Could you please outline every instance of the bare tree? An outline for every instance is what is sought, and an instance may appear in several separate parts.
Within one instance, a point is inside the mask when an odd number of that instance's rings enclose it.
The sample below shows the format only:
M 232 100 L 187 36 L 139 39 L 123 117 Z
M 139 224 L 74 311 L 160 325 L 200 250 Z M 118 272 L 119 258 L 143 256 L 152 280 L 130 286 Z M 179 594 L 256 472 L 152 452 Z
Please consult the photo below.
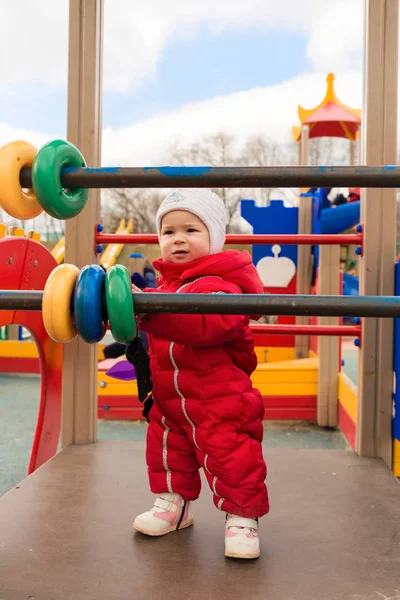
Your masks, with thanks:
M 237 149 L 237 143 L 234 136 L 221 131 L 211 136 L 207 136 L 200 140 L 186 146 L 175 144 L 170 149 L 168 155 L 175 165 L 228 166 L 238 166 L 242 164 L 241 156 Z M 219 195 L 223 200 L 227 211 L 228 219 L 227 232 L 233 232 L 237 230 L 237 225 L 236 221 L 239 214 L 240 204 L 242 197 L 242 190 L 238 189 L 222 188 L 214 188 L 213 191 Z
M 291 145 L 279 144 L 269 139 L 264 134 L 250 137 L 241 152 L 242 164 L 246 166 L 273 166 L 294 164 L 295 149 L 293 144 Z M 250 191 L 250 194 L 255 196 L 258 201 L 263 205 L 268 205 L 270 200 L 275 196 L 293 201 L 295 196 L 293 190 L 286 188 L 261 188 Z
M 170 165 L 192 166 L 263 166 L 294 165 L 298 164 L 298 147 L 294 142 L 278 144 L 262 134 L 248 138 L 244 145 L 240 145 L 236 137 L 221 131 L 217 133 L 185 145 L 175 142 L 165 155 Z M 147 190 L 115 189 L 107 193 L 106 201 L 102 205 L 102 220 L 107 230 L 115 230 L 121 218 L 128 219 L 133 216 L 135 223 L 135 232 L 155 232 L 155 215 L 161 201 L 165 194 L 160 190 L 151 189 Z M 235 232 L 244 229 L 240 217 L 240 203 L 243 198 L 252 198 L 266 206 L 273 197 L 281 198 L 293 204 L 298 194 L 298 189 L 276 188 L 249 189 L 244 187 L 232 189 L 228 188 L 214 188 L 214 190 L 224 201 L 228 216 L 227 232 Z M 310 140 L 310 165 L 333 164 L 345 164 L 348 156 L 348 141 L 346 147 L 342 140 L 322 139 Z
M 324 137 L 320 138 L 310 139 L 309 144 L 309 164 L 314 166 L 335 165 L 345 165 L 349 163 L 349 140 L 341 138 Z
M 103 208 L 102 220 L 107 230 L 115 230 L 121 218 L 129 219 L 132 217 L 134 221 L 135 232 L 146 233 L 152 233 L 156 232 L 155 216 L 163 196 L 158 190 L 150 189 L 137 190 L 121 188 L 112 190 L 108 201 Z
M 53 240 L 51 239 L 62 237 L 64 234 L 64 221 L 59 221 L 61 220 L 56 219 L 45 212 L 44 211 L 41 215 L 43 225 L 45 232 L 45 236 L 47 240 Z M 35 224 L 32 226 L 35 227 Z

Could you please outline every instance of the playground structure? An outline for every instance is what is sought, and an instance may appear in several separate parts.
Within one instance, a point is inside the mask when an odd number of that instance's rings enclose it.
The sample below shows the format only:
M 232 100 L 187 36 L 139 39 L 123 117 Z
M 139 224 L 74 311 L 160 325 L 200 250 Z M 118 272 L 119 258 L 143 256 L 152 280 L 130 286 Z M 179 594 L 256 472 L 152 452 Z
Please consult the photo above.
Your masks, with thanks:
M 264 331 L 254 334 L 259 365 L 253 376 L 254 385 L 259 389 L 264 398 L 265 406 L 265 419 L 298 419 L 315 421 L 317 417 L 318 375 L 318 359 L 315 352 L 309 357 L 295 360 L 295 336 L 268 334 Z M 135 383 L 118 381 L 107 375 L 106 371 L 117 361 L 109 359 L 104 361 L 103 349 L 105 344 L 101 342 L 98 347 L 98 371 L 97 380 L 98 402 L 98 417 L 109 419 L 142 419 L 142 409 L 137 397 L 137 389 Z M 256 207 L 253 201 L 242 201 L 242 216 L 251 223 L 256 234 L 277 234 L 292 235 L 298 233 L 298 208 L 285 208 L 281 201 L 273 201 L 269 207 Z M 277 276 L 285 275 L 280 265 L 288 261 L 290 272 L 288 285 L 278 281 L 272 282 L 275 272 L 271 265 L 272 245 L 254 245 L 252 251 L 254 263 L 262 266 L 266 260 L 270 285 L 266 282 L 265 291 L 271 293 L 296 293 L 297 250 L 295 246 L 283 246 L 279 251 Z M 34 342 L 9 341 L 0 343 L 0 371 L 19 373 L 39 373 L 40 369 L 37 346 Z M 319 210 L 319 190 L 313 194 L 313 202 L 318 207 L 313 212 L 313 230 L 318 232 L 322 229 L 324 234 L 330 234 L 329 215 L 335 215 L 334 227 L 340 222 L 339 230 L 347 229 L 359 220 L 359 211 L 354 213 L 353 206 L 349 205 L 337 210 Z M 278 323 L 284 324 L 296 322 L 294 317 L 278 317 Z M 116 234 L 127 234 L 123 222 Z M 357 328 L 349 329 L 350 335 L 358 336 Z M 324 213 L 328 213 L 324 218 L 323 228 L 318 223 Z M 101 254 L 101 265 L 106 266 L 106 262 L 102 260 L 108 249 Z M 357 243 L 358 239 L 350 236 L 348 240 Z M 115 248 L 118 244 L 109 243 L 108 248 Z M 344 212 L 338 220 L 337 213 Z M 350 212 L 345 211 L 350 206 Z M 128 235 L 125 240 L 130 241 Z
M 318 391 L 319 362 L 316 335 L 318 329 L 309 328 L 314 335 L 310 342 L 311 350 L 305 357 L 296 358 L 296 337 L 292 329 L 291 335 L 281 335 L 277 326 L 267 327 L 254 325 L 253 329 L 259 365 L 253 375 L 253 382 L 263 396 L 265 407 L 264 419 L 269 420 L 317 420 L 318 395 L 324 396 L 324 390 Z M 296 294 L 297 264 L 298 249 L 295 245 L 257 244 L 252 246 L 253 261 L 258 268 L 267 293 L 280 294 Z M 107 370 L 120 359 L 109 359 L 99 363 L 98 384 L 98 397 L 99 417 L 109 419 L 141 419 L 141 409 L 135 393 L 132 397 L 132 383 L 119 381 L 107 375 Z M 272 201 L 268 207 L 257 207 L 252 200 L 244 200 L 241 205 L 241 214 L 253 227 L 255 235 L 268 235 L 276 241 L 273 234 L 292 237 L 292 241 L 297 241 L 299 211 L 298 207 L 286 208 L 282 201 Z M 334 216 L 334 225 L 341 230 L 349 228 L 359 221 L 359 207 L 349 205 L 340 210 L 327 209 L 323 211 Z M 337 381 L 340 355 L 337 362 L 329 360 L 322 365 L 322 371 L 326 373 L 329 380 Z M 345 435 L 354 448 L 355 422 L 350 420 Z M 295 317 L 278 316 L 277 325 L 294 325 Z M 344 331 L 358 339 L 361 328 L 350 327 L 346 330 L 338 328 L 338 335 Z M 138 243 L 148 242 L 157 243 L 156 236 L 135 236 Z M 361 236 L 336 237 L 337 242 L 344 239 L 355 244 L 361 242 Z M 329 234 L 329 216 L 324 216 L 323 233 Z M 318 191 L 313 195 L 313 202 L 319 207 L 319 196 Z M 310 280 L 308 294 L 319 285 L 317 280 L 313 286 Z M 321 219 L 321 210 L 313 210 L 316 219 Z M 342 375 L 348 387 L 354 392 L 354 386 Z M 323 229 L 318 223 L 314 223 L 316 229 Z M 334 293 L 340 293 L 338 275 L 338 288 Z M 248 236 L 250 243 L 256 237 Z M 325 270 L 325 276 L 329 269 L 329 265 Z M 239 240 L 244 236 L 235 236 Z
M 295 336 L 267 334 L 265 329 L 263 333 L 254 334 L 258 363 L 257 371 L 253 374 L 253 382 L 264 397 L 265 407 L 265 419 L 304 420 L 317 421 L 319 366 L 317 337 L 306 340 L 306 349 L 300 359 L 296 352 L 297 340 Z M 253 201 L 241 201 L 241 215 L 252 225 L 254 234 L 299 234 L 300 213 L 305 207 L 311 210 L 311 225 L 309 233 L 320 234 L 341 233 L 359 223 L 360 211 L 360 201 L 332 208 L 325 208 L 326 189 L 317 188 L 303 192 L 300 198 L 300 207 L 285 208 L 282 201 L 273 201 L 269 207 L 257 207 Z M 100 343 L 98 350 L 98 369 L 97 380 L 98 402 L 98 417 L 108 419 L 142 419 L 142 413 L 135 383 L 118 381 L 107 375 L 107 370 L 117 361 L 109 359 L 104 361 L 103 350 L 104 344 Z M 270 245 L 252 245 L 253 262 L 262 270 L 265 263 L 266 272 L 265 292 L 270 293 L 297 293 L 297 280 L 304 281 L 304 274 L 299 272 L 297 261 L 298 251 L 295 246 L 276 246 L 279 255 L 271 262 L 274 246 Z M 318 123 L 318 127 L 309 126 L 313 137 L 333 135 L 357 137 L 355 127 L 338 121 L 344 114 L 337 114 L 338 106 L 344 106 L 337 98 L 333 86 L 334 78 L 331 73 L 327 78 L 327 89 L 325 97 L 318 110 L 306 111 L 299 106 L 299 116 L 302 122 L 307 118 L 317 119 L 316 113 L 323 107 L 323 122 Z M 0 372 L 28 372 L 39 373 L 38 351 L 35 344 L 27 342 L 23 344 L 14 341 L 0 344 Z M 122 244 L 110 243 L 100 257 L 100 264 L 107 269 L 114 263 L 122 248 Z M 313 246 L 314 267 L 305 292 L 309 293 L 318 286 L 316 274 L 318 268 L 319 246 Z M 330 380 L 335 380 L 339 374 L 331 361 L 321 367 Z M 354 448 L 355 419 L 349 419 L 350 427 L 346 427 L 346 437 Z M 115 233 L 119 235 L 131 233 L 133 226 L 132 219 L 126 228 L 123 220 Z M 281 264 L 287 262 L 289 279 L 287 283 L 272 280 L 284 274 Z M 278 324 L 295 324 L 295 317 L 278 317 Z M 346 293 L 351 276 L 344 274 L 343 293 Z M 60 243 L 51 251 L 56 258 L 60 254 Z M 300 256 L 300 269 L 306 267 Z M 276 274 L 271 266 L 277 264 Z M 65 245 L 63 239 L 61 245 L 62 253 Z M 329 109 L 330 105 L 334 107 L 333 114 Z M 362 122 L 358 116 L 357 127 Z M 305 203 L 311 197 L 311 205 Z M 129 242 L 130 237 L 126 235 L 125 240 Z M 348 238 L 356 244 L 356 239 Z M 354 111 L 359 116 L 361 111 Z M 356 329 L 351 334 L 357 335 Z
M 316 336 L 298 341 L 295 336 L 267 334 L 265 330 L 255 335 L 258 366 L 252 381 L 264 397 L 265 409 L 264 419 L 294 419 L 317 420 L 318 396 L 325 396 L 324 388 L 337 380 L 340 372 L 330 353 L 323 361 L 318 355 L 318 342 Z M 273 201 L 269 207 L 257 207 L 254 201 L 241 201 L 241 215 L 252 225 L 254 234 L 299 234 L 302 220 L 309 223 L 308 230 L 302 233 L 327 234 L 337 234 L 358 225 L 360 217 L 360 200 L 332 208 L 326 198 L 328 190 L 318 188 L 305 191 L 300 195 L 300 207 L 285 208 L 282 201 Z M 297 248 L 292 246 L 253 245 L 252 250 L 253 260 L 262 275 L 267 293 L 316 293 L 318 289 L 319 245 L 312 247 L 313 266 L 310 272 L 310 250 L 307 258 L 304 254 L 304 248 L 299 248 L 299 266 Z M 354 142 L 358 139 L 361 122 L 361 111 L 347 107 L 338 98 L 334 89 L 334 74 L 328 74 L 326 96 L 316 108 L 307 111 L 299 105 L 298 110 L 301 127 L 293 127 L 293 136 L 301 146 L 300 159 L 306 160 L 308 138 L 327 137 L 341 137 L 350 140 L 350 163 L 354 164 L 355 153 Z M 141 410 L 136 398 L 132 398 L 132 384 L 115 380 L 107 375 L 107 370 L 116 362 L 110 359 L 99 363 L 99 418 L 140 418 Z M 338 391 L 332 391 L 333 395 L 338 394 L 343 401 L 340 405 L 340 424 L 351 447 L 355 447 L 356 388 L 344 374 L 340 373 Z M 341 289 L 334 292 L 350 295 L 358 295 L 358 277 L 342 272 Z M 277 324 L 295 324 L 295 317 L 278 317 Z M 336 339 L 338 362 L 340 366 L 340 345 Z M 319 375 L 322 370 L 322 380 L 319 386 Z M 337 262 L 335 258 L 332 265 L 335 270 Z M 328 263 L 325 274 L 330 268 Z M 320 419 L 320 424 L 326 424 Z
M 269 453 L 270 487 L 277 490 L 277 506 L 268 519 L 268 597 L 273 600 L 291 596 L 303 600 L 328 592 L 333 599 L 346 600 L 349 594 L 365 596 L 390 594 L 397 585 L 400 560 L 398 545 L 391 543 L 399 530 L 399 488 L 386 465 L 395 464 L 400 440 L 392 438 L 392 360 L 389 339 L 393 339 L 393 319 L 376 317 L 399 316 L 398 301 L 390 297 L 394 290 L 394 243 L 388 229 L 395 226 L 395 200 L 393 190 L 382 191 L 381 186 L 394 186 L 391 169 L 372 168 L 364 173 L 337 169 L 316 176 L 312 169 L 284 171 L 285 177 L 299 185 L 329 186 L 335 178 L 354 185 L 371 185 L 362 198 L 363 239 L 360 275 L 360 298 L 333 297 L 331 304 L 324 298 L 262 297 L 263 309 L 274 314 L 300 315 L 319 314 L 325 321 L 358 311 L 363 318 L 355 443 L 356 453 L 279 451 Z M 64 597 L 98 598 L 98 590 L 112 598 L 165 596 L 166 590 L 196 590 L 198 599 L 217 595 L 233 598 L 246 597 L 251 585 L 255 597 L 266 597 L 265 564 L 261 561 L 250 570 L 235 564 L 235 588 L 227 587 L 221 569 L 232 574 L 229 562 L 221 566 L 217 533 L 219 529 L 217 511 L 208 511 L 202 499 L 198 504 L 198 514 L 205 524 L 175 545 L 173 536 L 157 546 L 125 535 L 133 515 L 143 504 L 145 487 L 142 446 L 134 443 L 95 443 L 97 349 L 79 336 L 63 347 L 63 404 L 55 397 L 41 404 L 42 433 L 39 447 L 47 451 L 36 461 L 43 466 L 0 500 L 0 523 L 4 571 L 0 590 L 8 598 L 36 596 L 51 597 L 55 589 L 62 589 Z M 396 129 L 393 124 L 397 84 L 396 57 L 398 2 L 368 2 L 366 68 L 368 75 L 364 101 L 375 110 L 363 122 L 366 165 L 394 164 Z M 70 61 L 68 138 L 80 148 L 91 166 L 99 165 L 100 99 L 101 34 L 102 2 L 70 2 Z M 94 191 L 80 215 L 67 221 L 66 237 L 74 242 L 67 246 L 66 262 L 80 268 L 96 262 L 95 248 L 106 236 L 92 234 L 98 220 L 98 194 Z M 21 247 L 26 249 L 19 289 L 32 290 L 33 281 L 26 278 L 43 259 L 31 251 L 35 246 L 33 240 L 4 238 L 0 241 L 0 260 L 4 267 L 10 248 L 14 259 Z M 24 302 L 40 308 L 41 296 L 28 292 L 0 294 L 11 306 L 1 314 L 2 323 L 18 322 L 34 328 L 32 316 Z M 170 174 L 169 183 L 175 186 L 212 185 L 222 174 L 211 168 L 207 177 Z M 165 186 L 165 174 L 160 169 L 138 170 L 136 185 Z M 251 169 L 242 172 L 250 185 L 270 185 L 275 170 L 265 169 L 257 182 Z M 147 294 L 133 300 L 137 311 L 149 309 Z M 43 465 L 56 450 L 53 433 L 59 435 L 61 413 L 61 452 Z M 222 184 L 233 186 L 241 181 L 236 169 Z M 75 188 L 72 175 L 63 177 L 63 187 Z M 52 340 L 45 332 L 42 347 L 51 350 Z M 333 259 L 320 255 L 320 272 Z M 17 289 L 11 277 L 1 289 Z M 221 310 L 230 298 L 216 298 Z M 189 559 L 197 568 L 182 571 Z M 307 238 L 308 245 L 322 242 L 321 238 Z M 56 360 L 49 367 L 60 378 Z M 57 343 L 48 356 L 59 357 Z M 90 188 L 97 186 L 92 168 Z M 62 530 L 62 540 L 54 539 L 55 532 Z M 24 571 L 21 575 L 20 557 L 24 555 Z M 115 559 L 118 555 L 118 575 L 115 579 Z M 283 247 L 285 239 L 272 236 Z M 159 576 L 150 578 L 143 574 L 149 571 Z M 47 271 L 54 273 L 54 258 Z M 342 554 L 345 547 L 351 547 L 351 553 Z M 310 564 L 318 576 L 310 576 Z M 374 277 L 378 264 L 381 278 Z M 203 560 L 207 547 L 207 567 Z M 163 560 L 167 551 L 171 562 Z

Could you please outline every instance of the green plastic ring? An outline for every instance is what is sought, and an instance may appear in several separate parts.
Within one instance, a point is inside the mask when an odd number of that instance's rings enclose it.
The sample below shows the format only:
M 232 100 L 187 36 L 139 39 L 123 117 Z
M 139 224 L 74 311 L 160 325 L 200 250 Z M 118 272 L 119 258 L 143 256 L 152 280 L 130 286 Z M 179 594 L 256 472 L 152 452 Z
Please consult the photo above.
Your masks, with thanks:
M 117 264 L 106 271 L 106 283 L 105 287 L 106 293 L 106 303 L 109 323 L 112 334 L 116 341 L 122 343 L 128 343 L 136 337 L 137 333 L 137 329 L 132 297 L 131 282 L 128 270 L 122 265 Z
M 85 206 L 89 195 L 89 190 L 85 188 L 78 188 L 71 190 L 66 190 L 62 188 L 60 176 L 62 168 L 67 167 L 79 168 L 87 166 L 82 153 L 72 144 L 63 140 L 55 140 L 44 145 L 37 153 L 32 166 L 32 184 L 34 192 L 39 203 L 48 214 L 55 218 L 64 220 L 73 218 L 81 212 Z

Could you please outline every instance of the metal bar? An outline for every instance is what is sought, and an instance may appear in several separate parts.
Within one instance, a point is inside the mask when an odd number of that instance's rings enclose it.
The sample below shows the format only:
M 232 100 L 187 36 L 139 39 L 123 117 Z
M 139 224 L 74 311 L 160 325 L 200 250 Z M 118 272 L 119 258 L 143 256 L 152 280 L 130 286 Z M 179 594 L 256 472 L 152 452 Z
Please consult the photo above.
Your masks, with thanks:
M 250 327 L 253 333 L 257 334 L 302 335 L 327 336 L 332 336 L 336 337 L 349 336 L 359 337 L 361 334 L 361 326 L 335 326 L 303 325 L 281 324 L 267 324 L 253 325 L 253 323 Z
M 248 235 L 240 234 L 228 234 L 226 237 L 226 244 L 249 244 L 256 245 L 269 244 L 294 245 L 362 245 L 363 241 L 363 234 L 298 234 L 294 235 L 290 234 L 252 234 Z M 159 240 L 157 234 L 110 234 L 96 233 L 96 244 L 157 244 Z
M 282 188 L 303 187 L 358 187 L 385 188 L 400 187 L 400 166 L 360 166 L 334 167 L 328 166 L 314 167 L 308 166 L 270 167 L 172 167 L 140 167 L 128 168 L 118 167 L 80 168 L 64 167 L 61 171 L 61 182 L 63 187 L 71 189 L 79 187 L 88 188 L 133 188 L 216 187 L 249 188 L 276 187 Z M 22 167 L 20 174 L 20 183 L 23 188 L 32 188 L 31 167 Z
M 281 315 L 334 316 L 391 318 L 400 317 L 400 298 L 395 296 L 382 297 L 378 296 L 325 296 L 303 295 L 244 295 L 192 294 L 132 293 L 136 313 L 214 314 Z M 6 291 L 0 291 L 0 310 L 41 310 L 43 291 Z

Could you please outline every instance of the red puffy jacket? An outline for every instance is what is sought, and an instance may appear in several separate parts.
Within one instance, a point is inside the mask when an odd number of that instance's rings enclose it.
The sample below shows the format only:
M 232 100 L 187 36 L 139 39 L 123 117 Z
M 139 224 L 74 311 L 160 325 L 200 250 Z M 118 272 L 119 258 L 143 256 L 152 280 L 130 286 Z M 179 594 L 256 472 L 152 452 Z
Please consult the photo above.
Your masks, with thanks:
M 149 334 L 151 366 L 154 405 L 151 410 L 146 453 L 151 488 L 154 493 L 177 492 L 186 500 L 195 500 L 200 492 L 199 466 L 203 468 L 214 496 L 214 503 L 220 509 L 239 516 L 257 518 L 269 511 L 267 490 L 265 485 L 266 467 L 262 454 L 263 418 L 264 406 L 260 393 L 252 387 L 250 376 L 257 364 L 253 336 L 249 327 L 249 317 L 240 315 L 190 315 L 156 314 L 146 316 L 140 323 L 140 328 Z M 247 251 L 231 250 L 207 256 L 187 264 L 174 264 L 160 260 L 153 262 L 154 266 L 161 274 L 156 292 L 199 293 L 263 293 L 263 285 Z

